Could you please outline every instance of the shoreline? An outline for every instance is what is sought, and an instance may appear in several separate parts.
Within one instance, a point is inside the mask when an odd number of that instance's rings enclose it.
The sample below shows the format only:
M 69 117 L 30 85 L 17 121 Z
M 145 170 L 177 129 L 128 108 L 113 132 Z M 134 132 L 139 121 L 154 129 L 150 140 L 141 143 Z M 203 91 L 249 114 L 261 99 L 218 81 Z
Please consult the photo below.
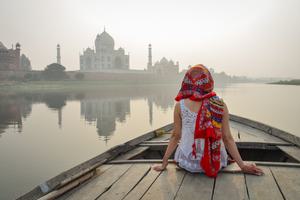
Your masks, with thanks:
M 67 91 L 74 90 L 91 90 L 106 87 L 125 87 L 132 86 L 130 87 L 149 86 L 177 86 L 179 83 L 171 82 L 159 82 L 154 83 L 152 82 L 143 82 L 131 80 L 127 81 L 79 81 L 67 80 L 65 81 L 36 81 L 20 82 L 16 81 L 8 82 L 0 82 L 0 91 L 20 91 L 24 92 L 29 91 L 52 90 L 60 91 L 69 90 Z
M 294 85 L 299 86 L 300 84 L 300 79 L 295 79 L 291 80 L 283 80 L 275 82 L 267 83 L 269 84 L 284 85 Z

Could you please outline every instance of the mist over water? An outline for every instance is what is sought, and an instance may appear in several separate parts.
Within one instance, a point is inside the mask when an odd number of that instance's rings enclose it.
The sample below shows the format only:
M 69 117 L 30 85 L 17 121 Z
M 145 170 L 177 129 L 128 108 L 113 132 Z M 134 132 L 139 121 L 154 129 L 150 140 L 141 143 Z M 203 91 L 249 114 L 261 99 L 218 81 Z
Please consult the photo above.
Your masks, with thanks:
M 174 97 L 179 89 L 179 85 L 159 85 L 155 86 L 138 86 L 104 87 L 91 91 L 84 91 L 62 92 L 0 93 L 0 157 L 1 161 L 0 170 L 1 181 L 0 190 L 0 199 L 7 199 L 14 198 L 30 190 L 41 183 L 63 171 L 68 169 L 97 155 L 111 147 L 129 140 L 137 136 L 172 122 L 173 116 Z M 295 104 L 300 101 L 300 87 L 294 86 L 271 85 L 263 84 L 231 84 L 216 87 L 216 91 L 224 100 L 232 113 L 268 124 L 300 136 L 299 130 L 300 126 L 296 113 L 300 113 L 300 108 Z

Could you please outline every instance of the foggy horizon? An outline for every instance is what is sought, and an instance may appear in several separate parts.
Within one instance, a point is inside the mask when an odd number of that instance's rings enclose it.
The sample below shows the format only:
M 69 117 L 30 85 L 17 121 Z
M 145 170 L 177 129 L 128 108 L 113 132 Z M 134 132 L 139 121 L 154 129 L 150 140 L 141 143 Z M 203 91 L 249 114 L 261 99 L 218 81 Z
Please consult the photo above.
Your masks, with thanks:
M 285 1 L 281 0 L 251 1 L 243 2 L 232 0 L 226 2 L 218 1 L 207 2 L 203 1 L 191 1 L 179 2 L 167 1 L 161 2 L 157 1 L 143 2 L 134 0 L 125 2 L 114 0 L 109 2 L 92 0 L 84 1 L 77 0 L 47 1 L 30 0 L 26 1 L 8 1 L 0 0 L 1 8 L 0 16 L 1 20 L 1 34 L 0 41 L 9 49 L 12 44 L 21 43 L 21 52 L 30 58 L 33 70 L 42 70 L 48 65 L 56 61 L 56 45 L 60 43 L 62 63 L 68 71 L 79 70 L 79 54 L 88 47 L 93 48 L 96 35 L 101 33 L 105 27 L 107 32 L 114 38 L 116 50 L 120 47 L 124 48 L 126 53 L 130 53 L 130 69 L 145 69 L 147 65 L 148 44 L 152 43 L 153 63 L 165 57 L 179 63 L 180 71 L 190 65 L 201 63 L 218 72 L 224 71 L 228 74 L 252 77 L 281 77 L 300 78 L 300 61 L 299 57 L 300 47 L 300 14 L 298 10 L 300 2 L 295 0 Z

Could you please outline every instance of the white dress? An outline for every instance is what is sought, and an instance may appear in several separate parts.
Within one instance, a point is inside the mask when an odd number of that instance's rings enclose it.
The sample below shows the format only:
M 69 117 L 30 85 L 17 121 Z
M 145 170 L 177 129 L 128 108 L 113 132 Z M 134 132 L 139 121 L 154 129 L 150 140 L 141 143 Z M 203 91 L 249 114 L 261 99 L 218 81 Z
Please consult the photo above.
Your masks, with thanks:
M 192 112 L 186 107 L 184 103 L 184 99 L 180 101 L 180 105 L 182 122 L 181 140 L 176 150 L 174 159 L 178 163 L 179 167 L 183 168 L 188 171 L 193 172 L 203 172 L 202 167 L 201 169 L 200 161 L 203 155 L 204 147 L 204 139 L 201 139 L 200 144 L 200 148 L 197 148 L 196 156 L 195 158 L 192 154 L 192 146 L 194 141 L 194 137 L 195 123 L 197 117 L 197 113 L 196 112 Z M 222 140 L 221 141 L 221 163 L 220 167 L 226 167 L 227 165 L 227 153 Z

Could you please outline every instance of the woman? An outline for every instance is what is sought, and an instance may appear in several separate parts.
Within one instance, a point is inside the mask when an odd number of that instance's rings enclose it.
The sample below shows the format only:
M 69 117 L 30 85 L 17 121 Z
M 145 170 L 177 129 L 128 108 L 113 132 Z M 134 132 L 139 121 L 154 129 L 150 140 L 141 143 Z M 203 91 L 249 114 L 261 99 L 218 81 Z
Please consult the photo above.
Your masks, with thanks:
M 214 82 L 212 77 L 207 68 L 202 65 L 196 65 L 188 70 L 183 80 L 181 88 L 175 99 L 177 101 L 174 111 L 174 129 L 171 137 L 161 165 L 154 166 L 153 169 L 157 171 L 162 171 L 167 167 L 169 158 L 179 144 L 174 158 L 179 167 L 191 172 L 204 172 L 207 176 L 216 177 L 219 170 L 223 167 L 227 167 L 227 154 L 226 149 L 244 173 L 262 175 L 263 171 L 254 164 L 244 163 L 239 153 L 236 145 L 230 132 L 229 121 L 229 113 L 225 103 L 213 92 Z

